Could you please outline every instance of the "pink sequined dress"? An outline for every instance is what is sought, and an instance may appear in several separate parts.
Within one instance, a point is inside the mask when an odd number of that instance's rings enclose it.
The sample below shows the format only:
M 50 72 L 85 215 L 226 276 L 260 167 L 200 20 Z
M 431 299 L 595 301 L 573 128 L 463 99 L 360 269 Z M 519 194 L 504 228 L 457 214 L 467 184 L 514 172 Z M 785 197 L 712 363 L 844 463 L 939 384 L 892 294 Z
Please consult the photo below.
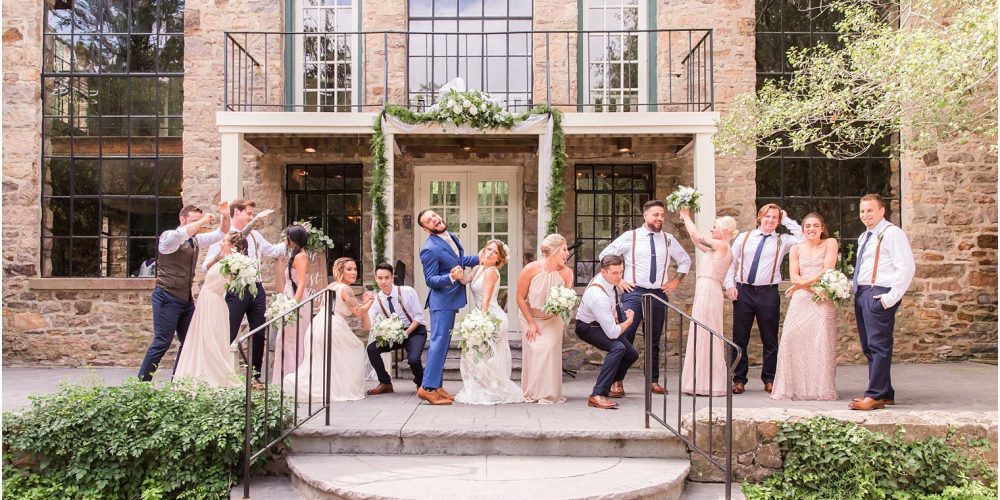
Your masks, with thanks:
M 696 333 L 692 325 L 689 329 L 682 374 L 682 391 L 687 394 L 710 395 L 725 395 L 730 382 L 727 372 L 727 353 L 724 342 L 699 327 Z M 697 269 L 697 279 L 691 317 L 718 333 L 723 335 L 723 320 L 724 300 L 722 282 L 733 258 L 731 252 L 725 252 L 724 257 L 718 258 L 715 252 L 702 253 Z

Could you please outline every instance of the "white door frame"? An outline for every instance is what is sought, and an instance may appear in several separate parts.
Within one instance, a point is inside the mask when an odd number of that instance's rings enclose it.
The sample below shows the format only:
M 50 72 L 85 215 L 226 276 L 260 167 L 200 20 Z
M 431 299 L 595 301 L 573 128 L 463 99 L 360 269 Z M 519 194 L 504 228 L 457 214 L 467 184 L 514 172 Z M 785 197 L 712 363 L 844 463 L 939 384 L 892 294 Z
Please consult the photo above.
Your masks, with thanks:
M 427 199 L 426 185 L 428 181 L 434 180 L 437 174 L 463 174 L 469 179 L 490 174 L 501 174 L 507 177 L 513 177 L 508 201 L 509 217 L 509 235 L 507 243 L 511 253 L 507 264 L 508 280 L 508 297 L 506 307 L 508 315 L 508 329 L 514 339 L 518 337 L 514 333 L 519 332 L 519 322 L 517 318 L 516 293 L 517 277 L 521 271 L 524 252 L 523 231 L 523 172 L 520 166 L 508 165 L 449 165 L 445 166 L 429 165 L 417 166 L 414 170 L 414 183 L 415 203 L 413 216 L 415 221 L 418 214 L 425 207 L 418 205 Z M 469 182 L 464 188 L 460 202 L 464 221 L 470 226 L 466 228 L 448 228 L 458 234 L 468 255 L 473 255 L 480 250 L 476 247 L 476 195 Z M 413 247 L 415 288 L 422 297 L 426 296 L 428 290 L 423 280 L 423 271 L 419 256 L 420 250 L 426 240 L 427 234 L 417 223 L 414 227 Z

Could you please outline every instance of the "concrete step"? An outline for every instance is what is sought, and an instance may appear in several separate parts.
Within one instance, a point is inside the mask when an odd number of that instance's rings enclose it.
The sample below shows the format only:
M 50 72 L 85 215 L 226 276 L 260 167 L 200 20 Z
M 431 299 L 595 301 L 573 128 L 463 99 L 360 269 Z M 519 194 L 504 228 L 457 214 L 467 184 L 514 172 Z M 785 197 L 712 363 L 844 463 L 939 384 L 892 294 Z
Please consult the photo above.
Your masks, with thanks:
M 475 455 L 466 456 L 329 455 L 291 455 L 288 460 L 293 486 L 304 499 L 433 499 L 448 498 L 479 499 L 521 499 L 534 498 L 557 499 L 597 498 L 636 499 L 678 499 L 682 494 L 689 469 L 689 461 L 680 459 L 645 459 L 608 457 L 500 456 Z
M 343 428 L 320 426 L 304 426 L 291 433 L 290 448 L 294 454 L 407 455 L 439 455 L 472 456 L 477 455 L 603 457 L 624 458 L 688 459 L 687 447 L 670 431 L 659 429 L 621 430 L 599 430 L 583 429 L 565 430 L 510 428 L 488 429 L 440 428 Z
M 451 344 L 447 355 L 443 372 L 443 379 L 447 381 L 458 381 L 462 380 L 460 371 L 461 353 L 458 342 L 453 340 Z M 509 342 L 511 353 L 511 380 L 520 381 L 522 364 L 521 340 L 511 340 Z M 409 365 L 405 358 L 405 353 L 401 351 L 399 363 L 399 374 L 398 378 L 408 380 L 412 378 L 412 373 L 409 368 Z M 426 349 L 422 358 L 426 365 Z

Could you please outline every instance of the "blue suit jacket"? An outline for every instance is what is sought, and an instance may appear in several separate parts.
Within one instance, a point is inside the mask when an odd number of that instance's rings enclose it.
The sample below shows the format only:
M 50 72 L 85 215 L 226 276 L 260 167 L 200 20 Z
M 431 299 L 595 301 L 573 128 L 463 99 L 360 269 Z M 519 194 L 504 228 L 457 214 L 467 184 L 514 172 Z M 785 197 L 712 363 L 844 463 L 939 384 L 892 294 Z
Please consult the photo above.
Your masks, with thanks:
M 436 235 L 430 235 L 420 251 L 420 257 L 423 269 L 425 281 L 430 290 L 427 300 L 427 306 L 431 311 L 442 310 L 455 310 L 460 309 L 466 305 L 465 285 L 457 281 L 453 283 L 450 278 L 450 272 L 457 264 L 463 267 L 471 267 L 479 264 L 479 256 L 465 256 L 464 249 L 456 235 L 449 233 L 459 252 L 458 256 L 446 242 Z

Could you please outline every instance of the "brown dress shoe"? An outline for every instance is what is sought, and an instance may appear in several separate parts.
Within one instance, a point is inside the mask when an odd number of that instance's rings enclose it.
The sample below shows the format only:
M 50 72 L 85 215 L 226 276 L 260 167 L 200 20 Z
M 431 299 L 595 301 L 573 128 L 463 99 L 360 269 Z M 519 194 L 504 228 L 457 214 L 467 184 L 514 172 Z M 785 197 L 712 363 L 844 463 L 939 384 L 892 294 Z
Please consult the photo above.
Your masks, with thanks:
M 392 384 L 379 383 L 377 386 L 371 389 L 366 392 L 367 395 L 377 395 L 385 393 L 393 393 L 394 391 Z
M 455 396 L 449 393 L 442 387 L 443 388 L 439 388 L 434 392 L 437 394 L 442 397 L 450 400 L 453 401 L 455 400 Z
M 764 389 L 767 393 L 771 393 L 773 389 L 773 383 L 765 383 L 764 385 Z
M 885 408 L 885 403 L 879 400 L 866 397 L 858 401 L 852 401 L 849 406 L 850 410 L 872 411 L 870 410 L 881 409 Z
M 895 403 L 894 399 L 881 399 L 879 400 L 887 406 L 895 405 Z M 852 399 L 852 403 L 861 401 L 864 397 L 860 397 L 856 397 Z
M 745 391 L 745 384 L 741 383 L 734 383 L 732 387 L 732 390 L 733 394 L 743 394 Z
M 621 398 L 625 396 L 625 392 L 622 380 L 617 382 L 613 382 L 607 397 L 614 398 Z
M 588 406 L 597 408 L 602 409 L 618 409 L 618 404 L 609 400 L 606 397 L 598 395 L 592 395 L 588 400 Z
M 432 405 L 452 405 L 452 400 L 443 397 L 438 395 L 436 391 L 428 391 L 422 387 L 417 390 L 417 394 L 418 398 L 427 402 Z
M 656 394 L 665 394 L 668 392 L 664 387 L 657 383 L 652 383 L 650 387 L 651 387 L 651 391 Z

